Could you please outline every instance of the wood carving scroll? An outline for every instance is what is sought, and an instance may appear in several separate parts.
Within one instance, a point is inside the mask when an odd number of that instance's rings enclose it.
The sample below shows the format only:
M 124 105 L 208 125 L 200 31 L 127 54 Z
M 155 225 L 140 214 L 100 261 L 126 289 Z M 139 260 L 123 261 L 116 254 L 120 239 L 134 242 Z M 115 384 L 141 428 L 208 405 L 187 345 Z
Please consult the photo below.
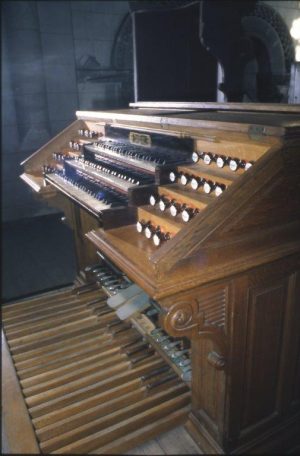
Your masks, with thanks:
M 215 350 L 210 352 L 208 356 L 208 362 L 213 365 L 217 369 L 222 369 L 225 367 L 226 347 L 225 336 L 223 330 L 210 324 L 205 321 L 205 312 L 200 309 L 199 302 L 196 298 L 190 301 L 184 301 L 178 302 L 167 309 L 166 315 L 163 318 L 163 325 L 166 332 L 175 337 L 187 337 L 190 339 L 207 338 L 212 340 L 214 344 Z

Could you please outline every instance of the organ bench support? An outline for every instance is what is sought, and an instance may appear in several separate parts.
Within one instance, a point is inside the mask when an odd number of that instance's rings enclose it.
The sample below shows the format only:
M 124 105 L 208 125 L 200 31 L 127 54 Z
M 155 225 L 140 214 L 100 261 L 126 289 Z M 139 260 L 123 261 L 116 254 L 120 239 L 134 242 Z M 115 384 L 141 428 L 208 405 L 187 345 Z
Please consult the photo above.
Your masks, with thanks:
M 205 453 L 237 453 L 285 451 L 299 445 L 300 403 L 300 235 L 300 122 L 298 105 L 223 104 L 211 103 L 149 103 L 133 104 L 129 110 L 104 112 L 77 112 L 78 120 L 25 161 L 22 179 L 50 203 L 64 205 L 67 218 L 74 231 L 79 269 L 93 263 L 98 255 L 108 260 L 149 296 L 159 310 L 155 324 L 174 340 L 189 341 L 191 362 L 191 409 L 187 412 L 185 426 Z M 96 199 L 106 206 L 98 211 L 93 206 Z M 190 216 L 182 216 L 185 210 Z

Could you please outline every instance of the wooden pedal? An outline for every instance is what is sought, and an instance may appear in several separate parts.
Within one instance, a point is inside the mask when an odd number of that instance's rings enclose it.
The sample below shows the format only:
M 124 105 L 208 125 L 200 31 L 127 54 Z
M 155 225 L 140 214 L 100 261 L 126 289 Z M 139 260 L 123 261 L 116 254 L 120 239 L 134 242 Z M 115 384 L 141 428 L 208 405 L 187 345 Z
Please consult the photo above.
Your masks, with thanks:
M 190 393 L 188 388 L 155 351 L 131 323 L 119 321 L 115 311 L 107 305 L 100 290 L 82 287 L 83 294 L 74 293 L 71 289 L 60 294 L 49 295 L 3 306 L 4 356 L 11 365 L 10 382 L 13 375 L 11 387 L 3 402 L 4 415 L 10 414 L 11 395 L 22 395 L 22 426 L 27 426 L 26 437 L 17 440 L 17 452 L 56 454 L 84 454 L 88 452 L 102 454 L 126 451 L 141 442 L 185 421 L 190 409 Z M 14 438 L 9 441 L 14 448 Z

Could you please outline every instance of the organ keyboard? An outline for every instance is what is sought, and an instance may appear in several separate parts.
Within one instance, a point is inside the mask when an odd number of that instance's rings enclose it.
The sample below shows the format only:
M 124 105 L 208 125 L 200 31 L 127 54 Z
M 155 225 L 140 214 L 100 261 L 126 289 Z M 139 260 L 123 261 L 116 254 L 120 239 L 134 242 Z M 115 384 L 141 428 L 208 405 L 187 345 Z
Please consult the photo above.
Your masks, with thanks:
M 56 317 L 49 309 L 59 309 L 47 299 L 20 303 L 5 307 L 4 329 L 19 378 L 28 369 L 28 383 L 20 385 L 33 422 L 34 438 L 40 451 L 75 452 L 121 452 L 181 421 L 205 453 L 241 453 L 285 450 L 299 444 L 300 391 L 299 264 L 300 230 L 299 153 L 300 131 L 299 106 L 247 104 L 187 103 L 139 103 L 127 110 L 104 112 L 77 112 L 77 120 L 23 163 L 22 179 L 50 204 L 63 209 L 74 232 L 78 262 L 75 299 L 68 292 L 58 297 L 63 311 Z M 67 323 L 70 351 L 73 339 L 82 335 L 71 332 L 81 320 L 91 333 L 85 341 L 86 347 L 98 340 L 91 335 L 98 330 L 104 344 L 100 351 L 115 349 L 114 337 L 120 338 L 121 359 L 114 369 L 104 368 L 107 378 L 103 377 L 100 363 L 93 365 L 80 358 L 82 378 L 78 381 L 70 360 L 60 356 L 61 340 L 56 326 L 67 308 L 72 313 L 70 302 L 82 309 L 82 314 Z M 133 389 L 140 399 L 127 398 L 118 402 L 118 415 L 107 405 L 97 403 L 97 416 L 83 401 L 107 393 L 111 401 L 114 386 L 122 388 L 122 379 L 134 383 Z M 141 399 L 146 391 L 155 393 L 156 387 L 166 400 L 159 411 L 149 397 Z M 40 366 L 41 353 L 61 365 L 55 375 L 50 365 Z M 51 419 L 64 423 L 73 410 L 75 414 L 67 430 Z M 50 337 L 41 348 L 37 345 L 44 332 Z M 91 420 L 85 429 L 80 417 L 87 415 Z M 172 388 L 176 397 L 169 402 Z M 47 314 L 50 329 L 46 330 Z M 36 334 L 29 329 L 32 324 Z
M 59 188 L 64 192 L 69 191 L 69 196 L 76 199 L 84 207 L 90 210 L 101 218 L 101 212 L 111 207 L 128 206 L 128 193 L 129 189 L 142 185 L 154 184 L 156 172 L 160 172 L 164 167 L 174 164 L 191 162 L 188 144 L 179 138 L 176 142 L 178 147 L 182 147 L 180 151 L 173 150 L 162 135 L 156 135 L 155 140 L 159 144 L 151 148 L 147 142 L 148 137 L 137 132 L 130 132 L 129 136 L 122 129 L 117 129 L 117 135 L 124 139 L 115 139 L 116 133 L 115 128 L 105 126 L 105 137 L 95 131 L 86 129 L 78 129 L 79 137 L 72 138 L 68 143 L 72 151 L 65 149 L 52 155 L 53 161 L 43 166 L 45 180 Z M 133 137 L 136 142 L 146 142 L 145 147 L 131 143 Z M 85 138 L 91 138 L 94 142 L 89 142 Z

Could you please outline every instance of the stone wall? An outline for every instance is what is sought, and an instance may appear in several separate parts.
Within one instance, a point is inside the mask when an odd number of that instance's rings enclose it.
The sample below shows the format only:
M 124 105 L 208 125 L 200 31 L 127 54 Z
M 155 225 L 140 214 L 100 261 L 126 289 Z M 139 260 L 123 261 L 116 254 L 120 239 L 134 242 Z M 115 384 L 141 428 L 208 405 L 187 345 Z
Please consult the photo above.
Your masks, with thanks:
M 13 2 L 5 1 L 1 3 L 2 11 L 2 126 L 2 220 L 6 221 L 39 215 L 52 211 L 43 204 L 36 201 L 32 192 L 18 177 L 23 170 L 18 164 L 74 120 L 76 110 L 105 109 L 126 106 L 133 98 L 132 62 L 128 62 L 127 68 L 116 68 L 112 60 L 115 40 L 123 21 L 129 15 L 129 7 L 127 1 L 23 1 Z
M 300 1 L 278 0 L 279 1 L 270 0 L 266 0 L 262 3 L 265 3 L 274 8 L 281 16 L 287 25 L 289 30 L 291 29 L 292 24 L 293 20 L 299 17 L 300 17 Z

